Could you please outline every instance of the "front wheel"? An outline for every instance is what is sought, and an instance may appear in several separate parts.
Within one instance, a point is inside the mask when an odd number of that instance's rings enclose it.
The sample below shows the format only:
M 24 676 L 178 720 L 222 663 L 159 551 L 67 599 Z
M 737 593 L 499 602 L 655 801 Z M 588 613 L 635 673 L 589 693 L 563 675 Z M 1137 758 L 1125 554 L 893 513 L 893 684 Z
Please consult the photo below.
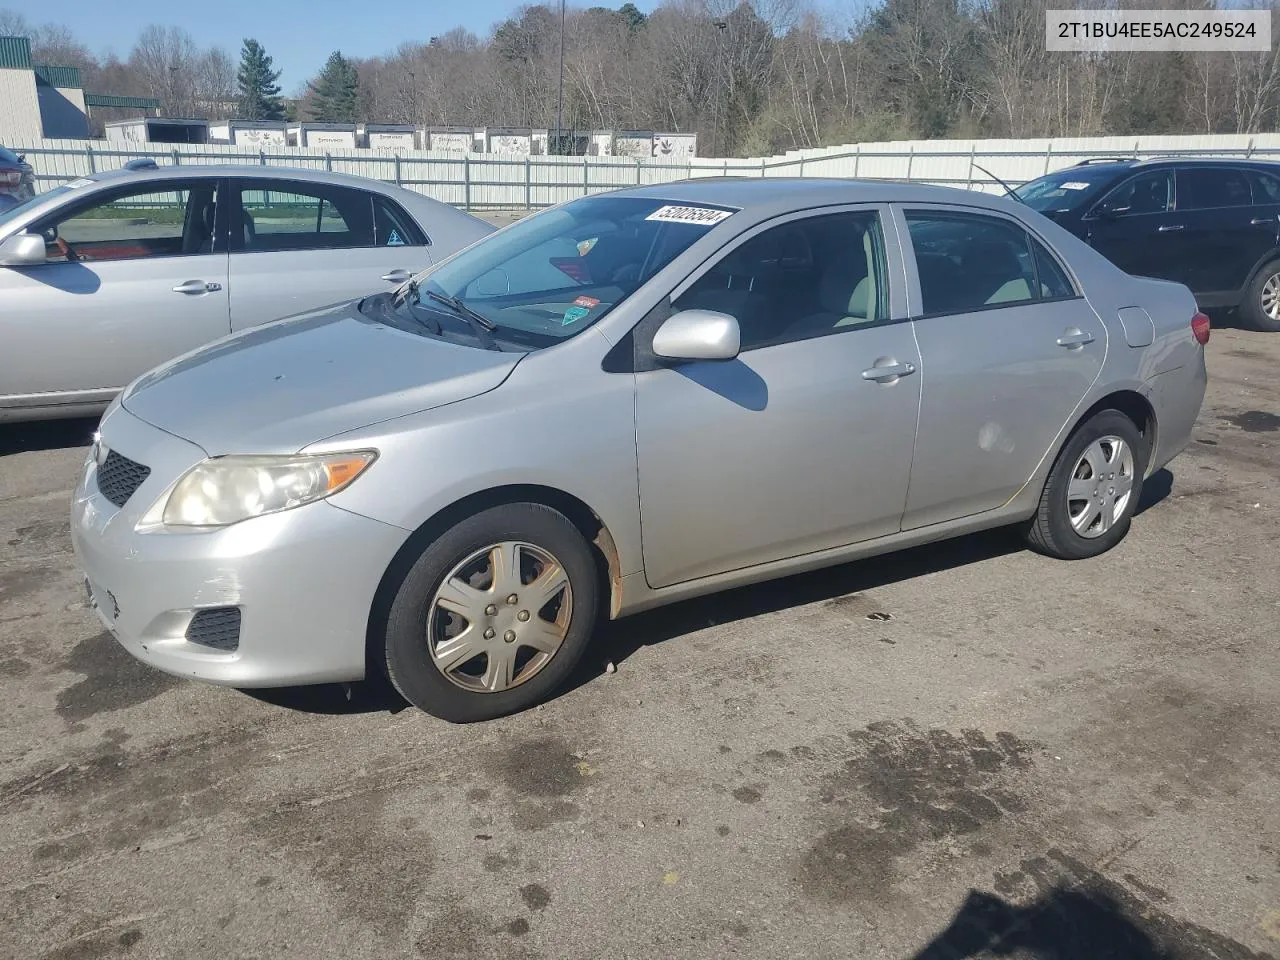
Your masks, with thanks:
M 1239 311 L 1241 317 L 1250 328 L 1265 332 L 1280 332 L 1280 261 L 1275 261 L 1266 265 L 1254 278 Z
M 1127 533 L 1139 499 L 1148 455 L 1146 442 L 1133 421 L 1118 411 L 1105 409 L 1078 427 L 1059 455 L 1047 479 L 1036 515 L 1028 522 L 1024 535 L 1030 547 L 1038 552 L 1061 559 L 1083 559 L 1099 555 L 1117 544 Z
M 557 511 L 535 503 L 499 505 L 463 520 L 428 546 L 408 572 L 391 605 L 386 628 L 386 667 L 392 683 L 409 702 L 431 714 L 454 723 L 490 719 L 529 707 L 547 697 L 564 682 L 583 654 L 595 623 L 598 592 L 597 570 L 587 542 L 572 523 Z

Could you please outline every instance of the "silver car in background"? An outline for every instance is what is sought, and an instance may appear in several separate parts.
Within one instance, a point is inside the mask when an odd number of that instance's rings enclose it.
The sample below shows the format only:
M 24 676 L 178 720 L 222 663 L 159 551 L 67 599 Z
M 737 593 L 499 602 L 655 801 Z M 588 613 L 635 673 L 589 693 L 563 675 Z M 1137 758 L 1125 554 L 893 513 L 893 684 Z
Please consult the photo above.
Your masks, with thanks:
M 169 673 L 243 687 L 351 681 L 382 670 L 411 703 L 453 722 L 489 718 L 536 703 L 565 682 L 598 623 L 673 601 L 1000 525 L 1019 525 L 1032 548 L 1066 560 L 1098 555 L 1126 535 L 1146 479 L 1187 444 L 1205 392 L 1208 324 L 1184 286 L 1127 276 L 1082 242 L 1023 205 L 981 194 L 884 182 L 722 179 L 639 188 L 577 200 L 515 223 L 390 293 L 252 330 L 165 365 L 136 381 L 107 412 L 73 498 L 71 535 L 99 616 L 130 653 Z
M 316 171 L 249 166 L 183 167 L 119 170 L 69 182 L 0 215 L 0 421 L 98 414 L 123 386 L 153 366 L 234 331 L 387 288 L 493 231 L 483 221 L 410 191 L 368 179 Z

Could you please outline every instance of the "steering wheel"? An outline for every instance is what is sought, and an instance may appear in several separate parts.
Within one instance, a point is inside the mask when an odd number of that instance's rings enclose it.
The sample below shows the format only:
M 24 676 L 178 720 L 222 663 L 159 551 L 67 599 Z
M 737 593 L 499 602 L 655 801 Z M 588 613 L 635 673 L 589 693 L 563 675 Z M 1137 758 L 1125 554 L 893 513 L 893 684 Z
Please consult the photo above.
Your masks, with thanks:
M 55 245 L 61 255 L 69 262 L 78 262 L 80 258 L 65 240 L 59 236 L 54 239 Z

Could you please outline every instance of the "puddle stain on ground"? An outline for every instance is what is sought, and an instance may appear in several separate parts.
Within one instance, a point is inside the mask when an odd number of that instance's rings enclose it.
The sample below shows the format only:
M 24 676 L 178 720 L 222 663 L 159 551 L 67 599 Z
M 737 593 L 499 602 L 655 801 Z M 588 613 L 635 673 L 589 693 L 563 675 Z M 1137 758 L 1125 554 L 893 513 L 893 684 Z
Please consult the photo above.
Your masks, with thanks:
M 923 729 L 908 720 L 878 722 L 850 734 L 853 756 L 824 779 L 819 794 L 828 828 L 803 855 L 797 880 L 808 897 L 829 902 L 879 902 L 889 895 L 896 861 L 923 844 L 973 834 L 1001 817 L 1026 809 L 1017 791 L 1017 775 L 1030 768 L 1033 746 L 1009 733 L 997 733 L 993 738 L 973 729 L 957 735 L 942 729 Z
M 533 832 L 544 830 L 556 823 L 577 820 L 580 811 L 578 805 L 565 798 L 570 794 L 587 786 L 594 778 L 584 775 L 581 757 L 573 752 L 568 743 L 559 738 L 545 737 L 513 744 L 482 763 L 482 767 L 491 778 L 507 789 L 513 798 L 508 805 L 511 825 L 520 831 Z
M 7 546 L 21 546 L 29 544 L 50 544 L 55 542 L 64 549 L 69 549 L 70 524 L 68 520 L 55 521 L 41 520 L 16 528 L 14 537 L 7 541 Z
M 108 632 L 104 631 L 77 644 L 63 663 L 64 669 L 81 674 L 82 679 L 59 692 L 54 709 L 68 723 L 76 723 L 98 714 L 135 706 L 159 696 L 183 681 L 147 666 L 134 658 Z
M 1269 412 L 1252 410 L 1233 415 L 1222 416 L 1221 419 L 1232 424 L 1249 433 L 1270 432 L 1280 430 L 1280 416 Z

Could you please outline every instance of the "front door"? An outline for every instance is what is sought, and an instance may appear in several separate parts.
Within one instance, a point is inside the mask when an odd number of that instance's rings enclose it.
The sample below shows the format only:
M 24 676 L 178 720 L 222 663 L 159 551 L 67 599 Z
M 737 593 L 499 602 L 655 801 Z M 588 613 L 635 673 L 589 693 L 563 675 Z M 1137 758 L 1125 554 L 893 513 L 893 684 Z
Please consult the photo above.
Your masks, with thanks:
M 741 328 L 742 353 L 732 361 L 684 363 L 639 371 L 636 381 L 636 427 L 644 559 L 647 581 L 656 588 L 897 532 L 905 500 L 919 398 L 918 359 L 901 289 L 891 289 L 889 278 L 902 276 L 898 249 L 885 243 L 881 209 L 864 208 L 798 218 L 754 233 L 719 258 L 674 299 L 673 309 L 701 308 L 733 314 Z
M 219 189 L 216 178 L 137 185 L 86 198 L 31 225 L 46 238 L 48 263 L 27 267 L 0 267 L 0 343 L 0 389 L 12 405 L 103 402 L 148 369 L 229 332 L 226 248 L 218 245 Z
M 1132 275 L 1178 280 L 1183 266 L 1175 260 L 1181 256 L 1182 243 L 1178 233 L 1181 229 L 1172 213 L 1173 176 L 1170 170 L 1152 170 L 1129 178 L 1100 200 L 1085 217 L 1086 240 L 1119 268 Z
M 432 263 L 424 235 L 414 221 L 379 194 L 355 188 L 310 181 L 270 180 L 265 178 L 235 181 L 231 236 L 231 316 L 233 328 L 238 330 L 317 308 L 389 290 Z
M 906 228 L 914 247 L 917 281 L 912 307 L 920 355 L 922 399 L 916 447 L 903 530 L 991 511 L 1009 501 L 1029 479 L 1098 376 L 1106 351 L 1106 329 L 1049 250 L 1012 219 L 945 208 L 906 209 Z

